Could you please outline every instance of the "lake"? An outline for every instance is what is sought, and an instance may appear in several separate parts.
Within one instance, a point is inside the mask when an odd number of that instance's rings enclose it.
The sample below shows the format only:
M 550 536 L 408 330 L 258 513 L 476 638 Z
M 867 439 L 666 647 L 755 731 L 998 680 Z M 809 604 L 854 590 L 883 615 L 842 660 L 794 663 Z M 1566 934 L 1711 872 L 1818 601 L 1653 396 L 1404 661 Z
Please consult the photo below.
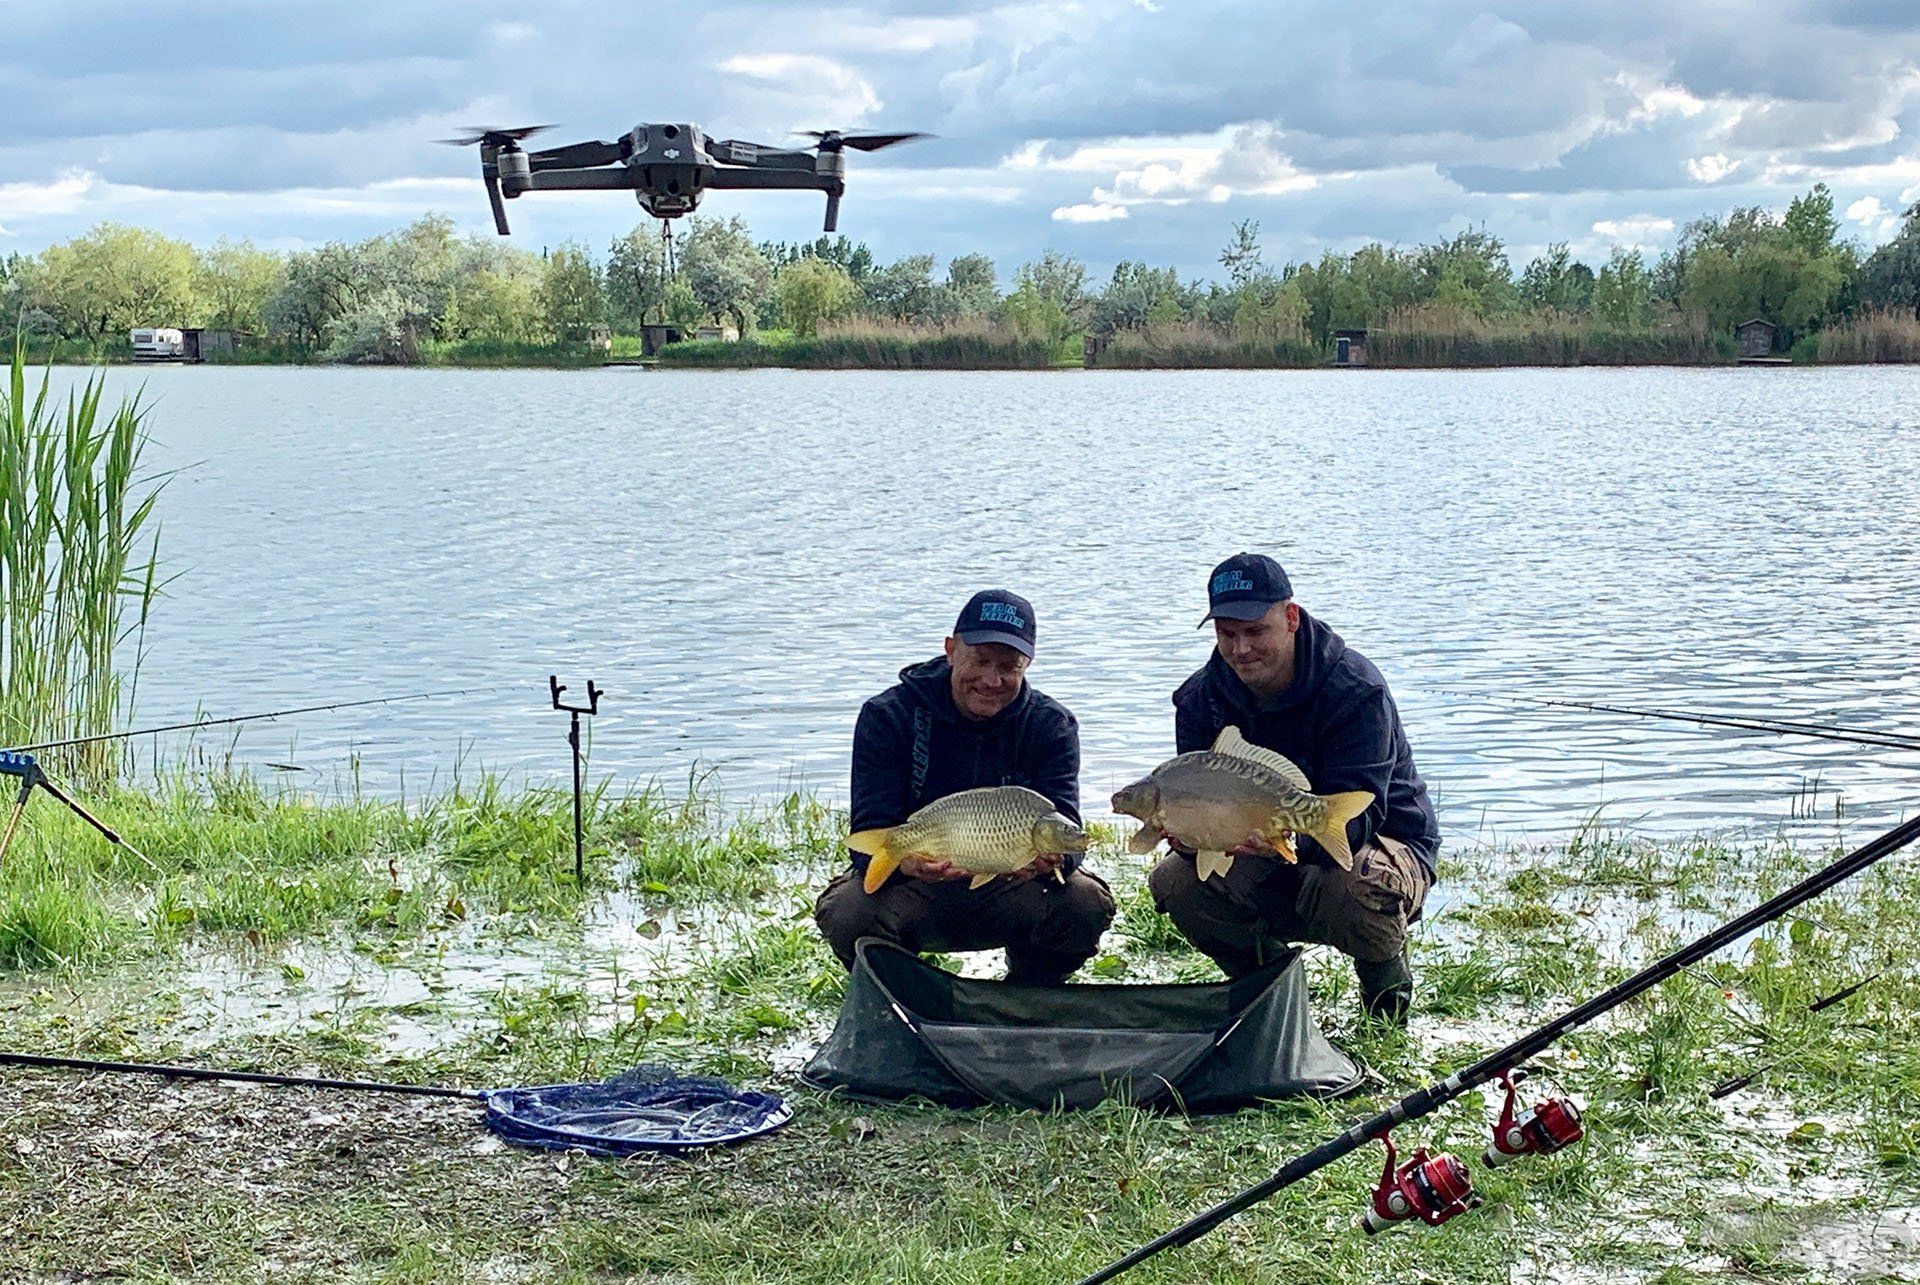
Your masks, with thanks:
M 1029 678 L 1080 716 L 1087 811 L 1171 751 L 1170 690 L 1208 655 L 1204 577 L 1229 552 L 1265 550 L 1287 565 L 1299 600 L 1383 669 L 1452 842 L 1550 840 L 1593 818 L 1655 836 L 1748 833 L 1836 838 L 1836 798 L 1856 839 L 1920 800 L 1920 754 L 1515 704 L 1502 695 L 1642 704 L 1920 733 L 1920 371 L 1912 368 L 1080 373 L 476 371 L 168 367 L 110 373 L 114 392 L 146 385 L 153 468 L 175 471 L 160 506 L 169 590 L 146 637 L 136 716 L 142 723 L 446 688 L 488 690 L 246 726 L 236 756 L 308 769 L 302 780 L 412 791 L 478 766 L 564 781 L 566 716 L 548 709 L 547 676 L 607 690 L 592 730 L 592 772 L 680 789 L 699 774 L 737 800 L 808 787 L 844 800 L 849 736 L 860 701 L 938 650 L 959 606 L 976 587 L 1012 587 L 1036 604 L 1040 651 Z M 198 745 L 223 749 L 231 733 L 201 731 Z

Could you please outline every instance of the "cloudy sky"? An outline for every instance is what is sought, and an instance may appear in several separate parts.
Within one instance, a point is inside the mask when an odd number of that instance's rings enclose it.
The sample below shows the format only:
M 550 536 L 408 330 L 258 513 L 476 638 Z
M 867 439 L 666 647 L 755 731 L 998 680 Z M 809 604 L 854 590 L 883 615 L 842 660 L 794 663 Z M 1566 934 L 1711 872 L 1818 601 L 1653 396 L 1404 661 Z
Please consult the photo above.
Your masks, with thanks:
M 1818 180 L 1832 187 L 1847 235 L 1874 246 L 1920 194 L 1920 4 L 1913 0 L 1620 0 L 1577 4 L 1375 0 L 1350 5 L 1232 0 L 1029 0 L 1017 4 L 884 0 L 845 9 L 760 0 L 675 4 L 335 2 L 0 0 L 0 253 L 37 250 L 105 219 L 144 225 L 202 244 L 230 235 L 281 248 L 375 234 L 437 210 L 475 231 L 491 230 L 474 154 L 432 142 L 466 124 L 560 123 L 541 143 L 616 137 L 638 121 L 694 121 L 714 136 L 780 142 L 796 129 L 832 126 L 930 130 L 939 138 L 852 160 L 841 228 L 880 254 L 990 252 L 1004 275 L 1048 247 L 1078 255 L 1099 271 L 1133 257 L 1208 277 L 1235 220 L 1258 219 L 1268 263 L 1381 240 L 1411 245 L 1481 223 L 1508 242 L 1516 268 L 1553 239 L 1596 262 L 1613 242 L 1662 249 L 1688 218 L 1744 204 L 1779 206 Z M 534 249 L 573 237 L 600 248 L 642 217 L 625 193 L 531 195 L 509 206 L 518 243 Z M 763 238 L 815 236 L 822 202 L 813 194 L 716 194 L 704 211 L 743 214 Z

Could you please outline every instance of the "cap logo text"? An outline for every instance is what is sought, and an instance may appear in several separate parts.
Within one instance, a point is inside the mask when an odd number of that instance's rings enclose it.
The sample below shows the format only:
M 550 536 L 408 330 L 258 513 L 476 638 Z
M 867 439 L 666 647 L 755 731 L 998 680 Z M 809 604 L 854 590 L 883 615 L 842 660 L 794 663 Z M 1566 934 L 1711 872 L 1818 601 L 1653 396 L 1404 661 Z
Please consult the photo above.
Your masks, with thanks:
M 1009 604 L 994 602 L 980 604 L 980 618 L 982 623 L 997 623 L 1007 625 L 1017 630 L 1024 630 L 1028 625 L 1018 610 Z
M 1234 592 L 1254 590 L 1254 586 L 1244 572 L 1234 570 L 1220 573 L 1212 579 L 1210 591 L 1213 595 Z

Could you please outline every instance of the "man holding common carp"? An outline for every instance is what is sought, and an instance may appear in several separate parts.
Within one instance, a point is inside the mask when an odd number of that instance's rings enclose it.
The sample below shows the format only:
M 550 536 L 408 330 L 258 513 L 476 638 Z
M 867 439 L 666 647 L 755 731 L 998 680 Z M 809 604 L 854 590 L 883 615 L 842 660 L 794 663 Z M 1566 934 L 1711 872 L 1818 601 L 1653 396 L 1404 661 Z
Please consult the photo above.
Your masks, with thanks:
M 1209 580 L 1209 614 L 1217 645 L 1208 662 L 1175 690 L 1175 756 L 1113 796 L 1112 808 L 1143 823 L 1127 845 L 1135 855 L 1170 848 L 1148 877 L 1154 905 L 1231 978 L 1255 972 L 1292 942 L 1323 942 L 1353 957 L 1364 1014 L 1403 1023 L 1414 989 L 1405 940 L 1433 881 L 1439 826 L 1386 683 L 1374 666 L 1295 602 L 1286 572 L 1270 557 L 1242 553 L 1218 565 Z M 1088 844 L 1078 813 L 1079 736 L 1073 715 L 1024 681 L 1035 640 L 1033 609 L 1016 594 L 987 590 L 967 602 L 940 658 L 901 671 L 902 682 L 863 706 L 854 735 L 851 805 L 853 869 L 835 878 L 819 898 L 815 918 L 842 962 L 852 966 L 855 941 L 871 934 L 913 950 L 1006 950 L 1010 982 L 1058 984 L 1094 954 L 1114 911 L 1106 884 L 1079 864 Z

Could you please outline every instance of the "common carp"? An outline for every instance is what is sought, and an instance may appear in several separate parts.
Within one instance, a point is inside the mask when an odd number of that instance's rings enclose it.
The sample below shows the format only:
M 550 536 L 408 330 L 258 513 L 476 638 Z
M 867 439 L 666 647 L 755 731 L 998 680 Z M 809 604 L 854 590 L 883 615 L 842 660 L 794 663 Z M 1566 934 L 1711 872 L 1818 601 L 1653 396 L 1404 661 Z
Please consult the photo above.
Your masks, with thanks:
M 973 876 L 969 888 L 979 888 L 996 876 L 1021 870 L 1042 854 L 1086 852 L 1089 842 L 1086 832 L 1044 796 L 1020 785 L 970 789 L 943 797 L 919 809 L 897 826 L 856 831 L 846 839 L 847 847 L 870 857 L 863 884 L 868 893 L 876 892 L 907 855 L 920 855 L 944 862 Z
M 1202 880 L 1230 869 L 1235 858 L 1228 851 L 1256 836 L 1274 846 L 1283 860 L 1296 860 L 1290 837 L 1295 833 L 1311 836 L 1343 868 L 1351 869 L 1352 857 L 1345 827 L 1375 800 L 1370 790 L 1315 795 L 1304 772 L 1284 756 L 1246 741 L 1235 726 L 1224 727 L 1210 750 L 1185 753 L 1163 763 L 1148 776 L 1113 794 L 1113 810 L 1144 822 L 1129 842 L 1130 853 L 1148 853 L 1163 838 L 1171 837 L 1196 848 L 1196 868 Z

